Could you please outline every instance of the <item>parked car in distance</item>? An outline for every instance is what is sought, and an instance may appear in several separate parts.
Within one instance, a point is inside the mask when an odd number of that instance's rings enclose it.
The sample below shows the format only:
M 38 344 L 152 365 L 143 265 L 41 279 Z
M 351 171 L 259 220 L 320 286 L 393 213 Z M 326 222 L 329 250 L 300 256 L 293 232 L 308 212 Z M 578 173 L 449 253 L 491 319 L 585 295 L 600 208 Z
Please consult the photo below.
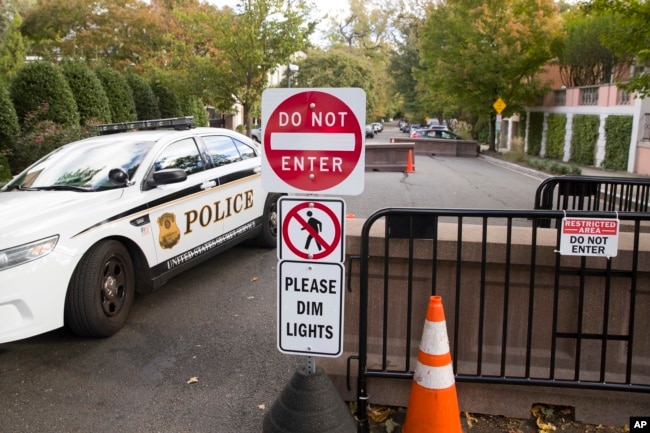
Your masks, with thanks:
M 411 132 L 410 137 L 411 138 L 419 138 L 424 136 L 427 132 L 432 131 L 445 131 L 449 132 L 446 126 L 440 125 L 434 125 L 436 126 L 431 126 L 424 128 L 417 129 Z
M 383 124 L 380 122 L 374 122 L 370 124 L 373 128 L 375 134 L 379 133 L 383 131 Z
M 261 128 L 252 129 L 251 132 L 251 138 L 257 142 L 257 143 L 261 143 L 262 139 L 262 128 L 260 127 Z
M 462 140 L 462 137 L 450 131 L 444 130 L 433 129 L 424 131 L 422 136 L 415 138 L 430 138 L 437 139 L 458 140 Z
M 374 130 L 373 126 L 371 124 L 367 124 L 365 127 L 365 137 L 368 138 L 374 138 L 375 133 Z

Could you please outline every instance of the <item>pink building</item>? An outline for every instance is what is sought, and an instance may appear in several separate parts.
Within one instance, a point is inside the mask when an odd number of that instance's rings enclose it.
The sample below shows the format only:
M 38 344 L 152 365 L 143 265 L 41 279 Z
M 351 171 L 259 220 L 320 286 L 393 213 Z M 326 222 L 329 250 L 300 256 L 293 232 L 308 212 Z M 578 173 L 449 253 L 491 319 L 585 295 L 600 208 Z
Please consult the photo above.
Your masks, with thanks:
M 578 115 L 597 115 L 600 119 L 599 135 L 597 141 L 594 159 L 596 167 L 600 167 L 605 157 L 605 131 L 604 127 L 607 117 L 611 115 L 627 115 L 632 117 L 633 124 L 630 142 L 627 168 L 628 172 L 643 175 L 650 175 L 650 98 L 641 99 L 620 89 L 614 83 L 605 85 L 568 88 L 561 86 L 548 93 L 543 99 L 540 106 L 528 107 L 526 110 L 530 119 L 530 113 L 537 112 L 544 112 L 544 127 L 542 137 L 541 157 L 545 154 L 547 124 L 548 114 L 566 114 L 566 133 L 563 162 L 568 162 L 571 154 L 571 140 L 573 116 Z M 505 127 L 502 133 L 501 141 L 510 146 L 513 132 L 517 127 L 516 118 L 505 119 Z M 559 77 L 549 74 L 555 83 L 560 83 Z M 528 129 L 525 135 L 525 143 L 526 149 L 528 144 Z

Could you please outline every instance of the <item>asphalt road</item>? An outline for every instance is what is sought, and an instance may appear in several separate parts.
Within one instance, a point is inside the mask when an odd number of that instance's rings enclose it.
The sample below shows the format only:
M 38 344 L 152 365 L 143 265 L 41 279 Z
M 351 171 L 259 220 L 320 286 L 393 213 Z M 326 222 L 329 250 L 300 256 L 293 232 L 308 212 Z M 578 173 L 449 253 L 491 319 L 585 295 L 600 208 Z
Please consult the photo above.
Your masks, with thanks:
M 82 339 L 59 330 L 40 336 L 0 346 L 0 433 L 72 432 L 114 433 L 153 432 L 261 432 L 263 418 L 295 372 L 305 362 L 303 357 L 281 354 L 276 347 L 276 275 L 277 259 L 275 251 L 240 246 L 174 279 L 155 293 L 138 298 L 126 327 L 113 337 L 106 339 Z M 383 207 L 392 206 L 507 209 L 530 208 L 539 179 L 491 164 L 479 158 L 434 158 L 417 156 L 415 160 L 415 173 L 367 172 L 364 193 L 356 197 L 344 197 L 348 212 L 362 218 Z M 375 141 L 386 139 L 390 132 L 385 131 Z

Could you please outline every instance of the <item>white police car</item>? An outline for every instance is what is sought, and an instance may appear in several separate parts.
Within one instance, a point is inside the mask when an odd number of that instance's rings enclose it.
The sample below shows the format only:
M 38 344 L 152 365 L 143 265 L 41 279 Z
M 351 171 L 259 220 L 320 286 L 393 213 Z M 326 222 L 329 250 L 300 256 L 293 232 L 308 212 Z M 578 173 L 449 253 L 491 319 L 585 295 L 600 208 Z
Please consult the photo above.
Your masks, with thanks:
M 179 272 L 247 239 L 254 239 L 264 246 L 275 247 L 277 234 L 277 194 L 269 194 L 262 188 L 260 147 L 252 139 L 229 130 L 214 128 L 188 128 L 191 117 L 102 126 L 104 131 L 155 125 L 186 127 L 182 130 L 166 129 L 144 130 L 103 135 L 68 144 L 43 158 L 17 176 L 0 190 L 0 343 L 30 337 L 65 325 L 77 335 L 100 337 L 112 335 L 124 325 L 132 305 L 135 292 L 148 292 L 160 286 Z

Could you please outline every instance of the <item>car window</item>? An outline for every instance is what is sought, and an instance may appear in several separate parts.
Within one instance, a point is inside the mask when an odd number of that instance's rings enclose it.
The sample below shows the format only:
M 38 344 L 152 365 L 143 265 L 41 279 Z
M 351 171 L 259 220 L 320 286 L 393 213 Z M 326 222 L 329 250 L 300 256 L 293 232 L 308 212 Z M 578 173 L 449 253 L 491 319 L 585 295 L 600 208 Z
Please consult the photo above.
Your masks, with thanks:
M 109 170 L 116 168 L 122 168 L 132 179 L 145 156 L 155 144 L 149 141 L 143 141 L 137 137 L 126 139 L 121 138 L 118 133 L 105 136 L 97 137 L 62 147 L 44 157 L 14 179 L 7 185 L 8 189 L 15 188 L 39 188 L 59 186 L 67 186 L 95 190 L 122 187 L 109 180 Z
M 242 160 L 242 157 L 233 139 L 227 136 L 217 135 L 207 136 L 202 137 L 210 155 L 215 166 L 220 166 Z
M 254 148 L 236 139 L 233 139 L 234 142 L 240 154 L 242 159 L 246 159 L 253 158 L 257 156 L 257 153 Z
M 456 137 L 454 134 L 447 131 L 441 131 L 441 134 L 442 138 L 451 139 L 455 139 Z
M 157 171 L 165 169 L 179 168 L 182 169 L 189 175 L 199 172 L 204 170 L 205 164 L 193 139 L 188 138 L 173 143 L 166 148 L 164 150 L 154 164 L 154 170 Z

